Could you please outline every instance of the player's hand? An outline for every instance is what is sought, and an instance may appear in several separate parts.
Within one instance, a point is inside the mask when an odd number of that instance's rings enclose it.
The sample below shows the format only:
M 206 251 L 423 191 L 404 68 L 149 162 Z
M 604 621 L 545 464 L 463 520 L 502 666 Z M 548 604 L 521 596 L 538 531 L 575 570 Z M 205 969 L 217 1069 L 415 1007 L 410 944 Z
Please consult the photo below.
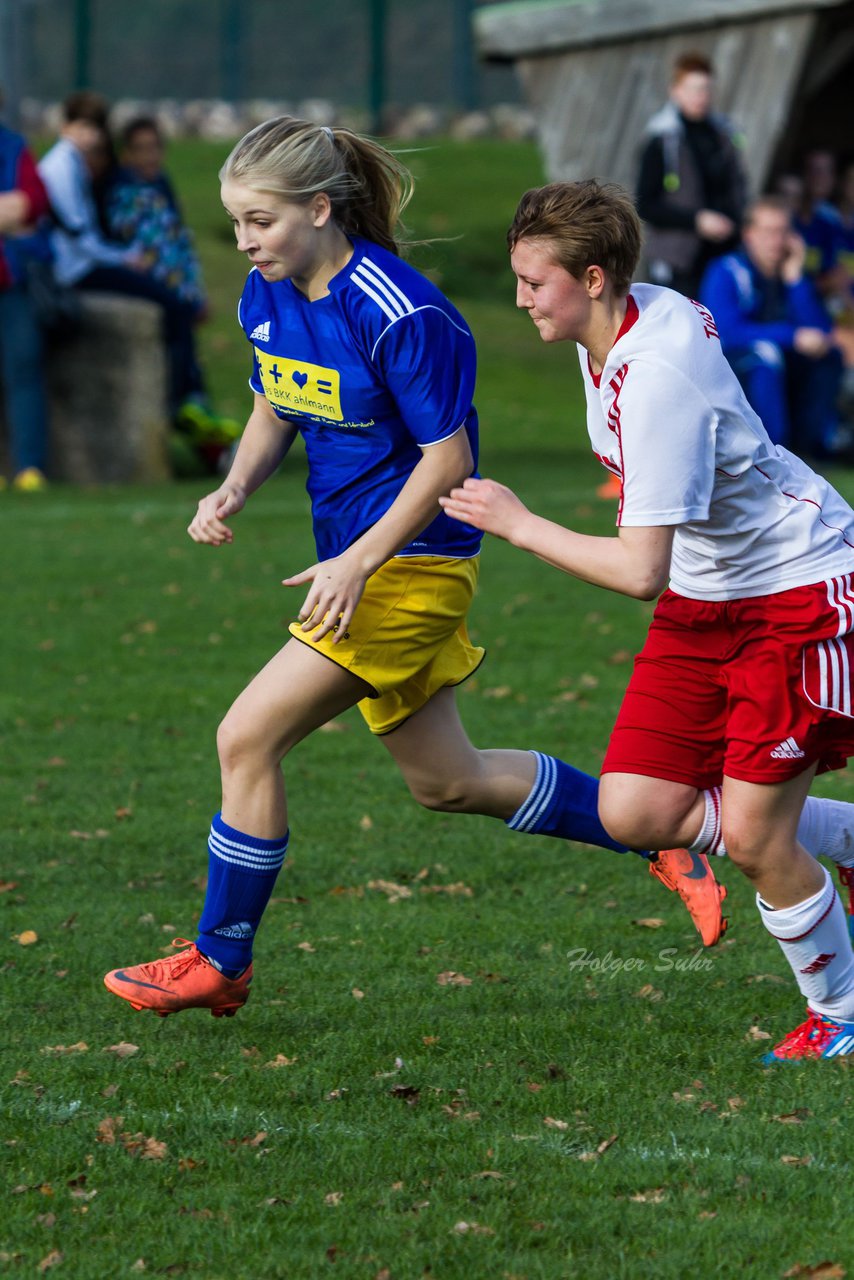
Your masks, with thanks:
M 793 342 L 794 348 L 800 354 L 812 358 L 819 358 L 827 354 L 832 344 L 831 336 L 820 329 L 811 327 L 802 327 L 795 331 Z
M 302 632 L 311 632 L 312 640 L 317 641 L 333 631 L 333 644 L 347 638 L 347 630 L 363 592 L 368 575 L 350 561 L 345 554 L 316 564 L 283 580 L 284 586 L 297 586 L 310 583 L 310 588 L 298 615 Z
M 786 254 L 780 269 L 780 276 L 786 284 L 793 285 L 798 284 L 803 275 L 807 251 L 807 247 L 803 238 L 794 231 L 790 231 L 786 246 Z
M 518 497 L 507 487 L 489 479 L 481 479 L 469 477 L 461 487 L 452 489 L 450 495 L 439 498 L 439 502 L 446 514 L 455 519 L 512 542 L 515 530 L 530 513 Z
M 695 227 L 698 235 L 703 239 L 716 243 L 724 242 L 735 234 L 736 226 L 732 219 L 714 210 L 701 209 L 695 216 Z
M 224 521 L 241 510 L 245 504 L 246 498 L 245 491 L 238 485 L 228 482 L 200 500 L 196 514 L 188 528 L 189 535 L 196 542 L 213 546 L 219 546 L 233 541 L 233 532 Z

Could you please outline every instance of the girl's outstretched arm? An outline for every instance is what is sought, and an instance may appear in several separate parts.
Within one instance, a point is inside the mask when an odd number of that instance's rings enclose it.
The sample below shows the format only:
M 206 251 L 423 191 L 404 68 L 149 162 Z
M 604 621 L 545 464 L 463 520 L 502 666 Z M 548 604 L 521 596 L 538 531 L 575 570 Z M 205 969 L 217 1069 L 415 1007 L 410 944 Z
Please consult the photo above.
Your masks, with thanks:
M 671 526 L 639 527 L 620 526 L 617 536 L 599 536 L 580 534 L 532 513 L 510 489 L 492 480 L 469 478 L 446 497 L 440 498 L 440 504 L 449 516 L 505 539 L 514 545 L 583 580 L 635 598 L 651 600 L 658 596 L 667 583 L 674 530 Z
M 196 514 L 188 528 L 188 533 L 194 541 L 213 546 L 233 542 L 233 532 L 225 521 L 243 508 L 247 499 L 279 466 L 296 436 L 297 428 L 292 424 L 279 418 L 263 396 L 255 394 L 255 402 L 227 477 L 217 489 L 200 500 Z

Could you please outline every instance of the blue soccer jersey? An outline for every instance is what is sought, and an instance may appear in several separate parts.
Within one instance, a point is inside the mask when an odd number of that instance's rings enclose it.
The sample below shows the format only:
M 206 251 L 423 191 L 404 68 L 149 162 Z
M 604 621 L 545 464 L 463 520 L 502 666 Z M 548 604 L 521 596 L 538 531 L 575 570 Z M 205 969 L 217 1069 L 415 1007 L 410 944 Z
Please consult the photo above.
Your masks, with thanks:
M 314 535 L 321 560 L 341 553 L 390 508 L 426 448 L 465 428 L 477 462 L 477 415 L 472 403 L 476 368 L 475 344 L 467 324 L 442 293 L 415 269 L 373 243 L 354 236 L 351 261 L 329 282 L 329 295 L 310 302 L 290 281 L 267 282 L 257 270 L 250 271 L 240 303 L 239 319 L 255 353 L 251 389 L 265 397 L 278 416 L 297 425 L 306 445 Z M 481 533 L 441 513 L 398 554 L 466 558 L 478 554 Z

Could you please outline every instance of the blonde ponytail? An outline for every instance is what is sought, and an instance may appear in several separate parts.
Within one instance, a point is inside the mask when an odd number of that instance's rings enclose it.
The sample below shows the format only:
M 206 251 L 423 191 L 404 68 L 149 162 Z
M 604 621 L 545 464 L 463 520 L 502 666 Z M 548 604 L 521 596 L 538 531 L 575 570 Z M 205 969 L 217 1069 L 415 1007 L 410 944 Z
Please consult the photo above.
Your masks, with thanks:
M 220 180 L 239 183 L 301 203 L 320 191 L 328 194 L 334 218 L 345 234 L 360 235 L 394 253 L 399 253 L 402 229 L 401 216 L 412 195 L 413 181 L 411 173 L 392 153 L 378 143 L 348 129 L 319 126 L 284 115 L 257 126 L 235 146 L 219 173 Z

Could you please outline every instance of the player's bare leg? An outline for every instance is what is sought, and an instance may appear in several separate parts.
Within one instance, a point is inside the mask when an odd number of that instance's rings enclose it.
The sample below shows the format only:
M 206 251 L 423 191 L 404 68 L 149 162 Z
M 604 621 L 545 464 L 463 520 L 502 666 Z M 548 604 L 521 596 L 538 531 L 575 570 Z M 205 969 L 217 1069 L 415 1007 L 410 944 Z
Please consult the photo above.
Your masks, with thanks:
M 596 814 L 598 781 L 554 758 L 527 751 L 493 749 L 479 750 L 472 744 L 460 720 L 453 689 L 441 690 L 416 714 L 382 741 L 397 763 L 415 799 L 428 808 L 449 812 L 479 813 L 504 819 L 512 829 L 593 844 L 622 852 L 631 848 L 639 851 L 658 846 L 611 839 Z M 653 856 L 649 862 L 651 872 L 668 888 L 679 892 L 706 946 L 715 945 L 727 926 L 720 913 L 726 890 L 717 884 L 706 857 L 674 848 Z
M 252 943 L 288 848 L 287 809 L 281 762 L 289 750 L 312 731 L 365 696 L 368 689 L 365 683 L 297 640 L 290 640 L 240 695 L 222 722 L 218 736 L 223 792 L 222 812 L 214 816 L 209 839 L 209 877 L 197 943 L 176 942 L 184 948 L 172 956 L 109 972 L 105 979 L 106 987 L 138 1009 L 150 1009 L 163 1016 L 189 1008 L 207 1008 L 214 1016 L 233 1015 L 247 1000 L 252 979 Z
M 854 955 L 848 933 L 846 915 L 828 872 L 798 843 L 797 832 L 803 803 L 815 772 L 813 768 L 793 780 L 774 785 L 759 785 L 726 778 L 723 787 L 724 838 L 730 857 L 750 879 L 757 891 L 757 906 L 766 929 L 778 942 L 807 1003 L 807 1018 L 763 1059 L 769 1064 L 813 1057 L 846 1056 L 854 1052 Z

